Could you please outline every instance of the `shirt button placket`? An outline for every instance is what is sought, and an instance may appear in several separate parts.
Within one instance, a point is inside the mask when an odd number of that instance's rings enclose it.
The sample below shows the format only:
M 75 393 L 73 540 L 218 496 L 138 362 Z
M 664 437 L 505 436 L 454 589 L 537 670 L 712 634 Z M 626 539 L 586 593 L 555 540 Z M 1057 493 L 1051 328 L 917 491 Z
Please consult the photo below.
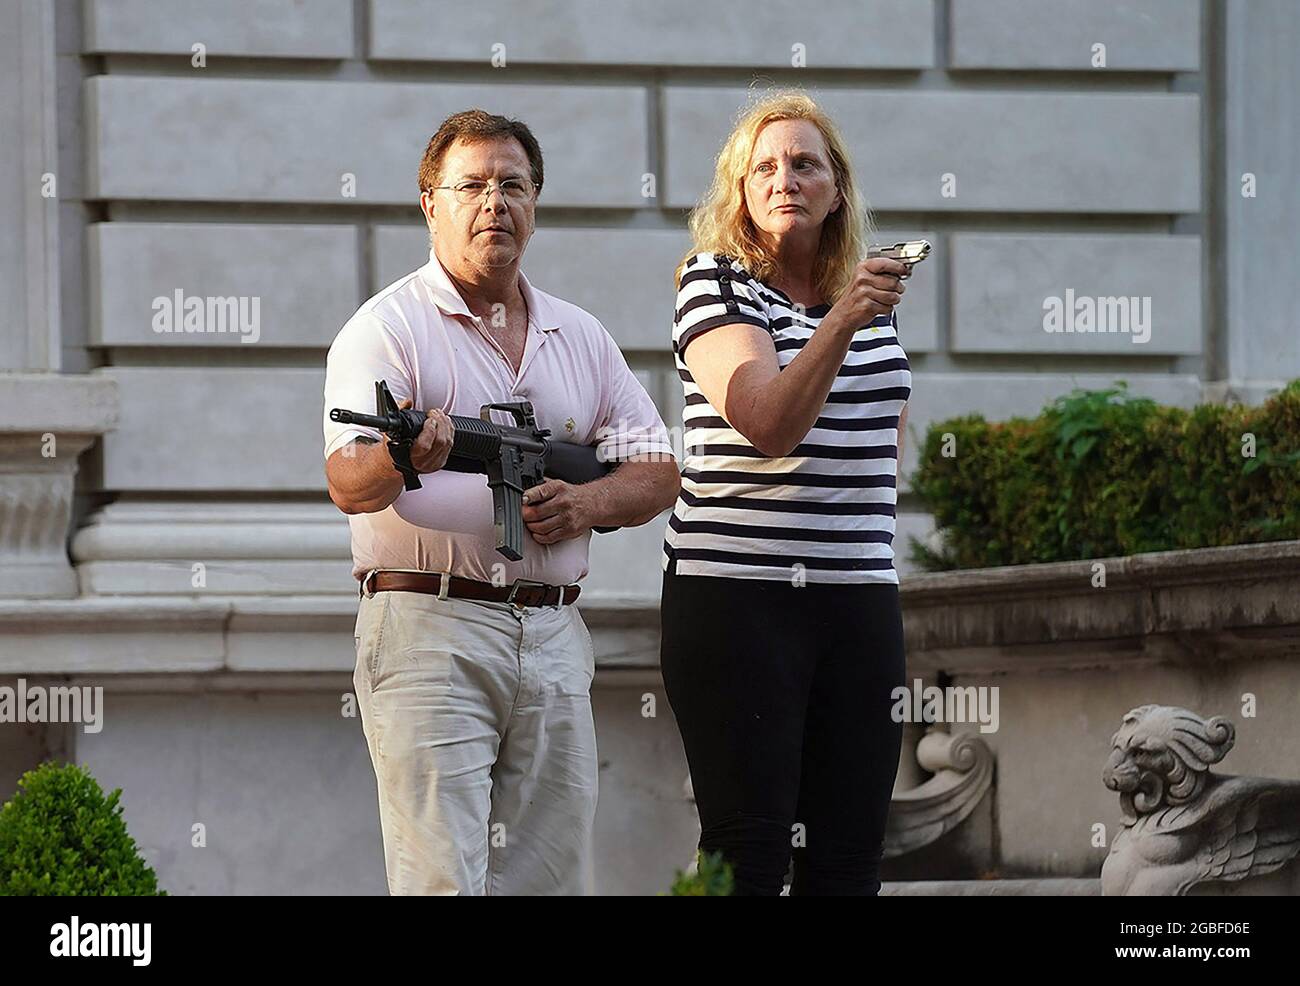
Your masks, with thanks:
M 730 285 L 731 279 L 729 273 L 724 270 L 719 275 L 718 279 L 725 302 L 725 307 L 728 313 L 734 314 L 738 311 L 738 305 L 734 298 Z

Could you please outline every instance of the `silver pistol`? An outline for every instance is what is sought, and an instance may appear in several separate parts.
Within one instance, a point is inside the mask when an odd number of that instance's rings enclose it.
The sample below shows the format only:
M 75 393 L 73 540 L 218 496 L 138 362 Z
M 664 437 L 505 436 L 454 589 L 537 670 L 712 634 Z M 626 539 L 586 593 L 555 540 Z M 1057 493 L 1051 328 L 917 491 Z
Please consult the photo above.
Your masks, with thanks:
M 900 275 L 900 280 L 910 277 L 913 267 L 928 256 L 931 250 L 931 243 L 927 240 L 900 241 L 888 247 L 881 245 L 871 245 L 868 249 L 867 258 L 884 257 L 902 262 L 907 268 L 907 273 Z

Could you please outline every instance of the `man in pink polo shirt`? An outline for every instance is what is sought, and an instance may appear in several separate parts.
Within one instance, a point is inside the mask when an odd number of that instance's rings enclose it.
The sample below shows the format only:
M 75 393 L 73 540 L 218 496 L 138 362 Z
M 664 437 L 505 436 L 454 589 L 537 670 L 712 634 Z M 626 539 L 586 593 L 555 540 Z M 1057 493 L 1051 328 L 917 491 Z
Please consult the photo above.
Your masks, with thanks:
M 590 313 L 534 288 L 520 271 L 543 178 L 542 152 L 526 124 L 472 109 L 447 118 L 430 141 L 419 169 L 420 203 L 433 241 L 429 262 L 368 299 L 340 331 L 329 351 L 325 387 L 325 455 L 330 497 L 350 518 L 354 570 L 360 589 L 354 682 L 377 782 L 389 891 L 394 894 L 578 894 L 590 890 L 590 842 L 597 796 L 596 746 L 589 691 L 595 663 L 591 637 L 575 605 L 593 527 L 640 526 L 673 504 L 680 475 L 662 419 L 607 332 Z M 531 400 L 540 426 L 558 439 L 595 446 L 620 465 L 605 477 L 579 486 L 552 479 L 528 492 L 523 512 L 528 533 L 521 561 L 509 561 L 495 551 L 492 500 L 485 476 L 443 470 L 452 442 L 451 414 L 477 417 L 483 403 Z M 427 420 L 410 453 L 423 487 L 407 493 L 380 432 L 328 420 L 331 407 L 372 410 L 375 381 L 382 378 L 401 404 L 427 410 Z

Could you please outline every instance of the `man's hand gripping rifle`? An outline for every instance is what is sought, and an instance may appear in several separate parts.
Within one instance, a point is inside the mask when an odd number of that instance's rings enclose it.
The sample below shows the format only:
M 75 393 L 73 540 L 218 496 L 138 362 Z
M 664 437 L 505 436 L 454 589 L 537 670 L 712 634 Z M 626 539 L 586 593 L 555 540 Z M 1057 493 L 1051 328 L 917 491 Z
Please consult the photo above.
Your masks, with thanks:
M 550 477 L 577 485 L 605 476 L 617 464 L 598 460 L 595 448 L 551 439 L 549 430 L 538 429 L 531 401 L 483 404 L 479 418 L 449 415 L 454 428 L 453 447 L 444 468 L 456 472 L 485 473 L 492 493 L 497 551 L 510 560 L 521 560 L 525 528 L 522 511 L 522 493 Z M 411 444 L 423 428 L 427 412 L 412 408 L 400 409 L 384 381 L 376 381 L 376 414 L 372 415 L 339 408 L 330 409 L 330 420 L 374 428 L 387 434 L 390 453 L 408 491 L 421 488 L 420 477 L 410 461 Z M 488 419 L 490 410 L 509 411 L 517 426 L 499 426 Z M 594 527 L 596 531 L 609 532 L 617 527 Z

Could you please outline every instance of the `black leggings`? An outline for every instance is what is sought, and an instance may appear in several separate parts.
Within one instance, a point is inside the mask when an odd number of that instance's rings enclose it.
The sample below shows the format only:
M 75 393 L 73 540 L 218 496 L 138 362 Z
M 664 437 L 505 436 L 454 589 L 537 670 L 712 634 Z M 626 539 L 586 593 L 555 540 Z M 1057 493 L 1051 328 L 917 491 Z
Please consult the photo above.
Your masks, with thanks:
M 736 895 L 780 895 L 793 853 L 792 895 L 877 895 L 886 821 L 900 753 L 902 725 L 891 716 L 892 690 L 905 684 L 905 658 L 898 585 L 883 583 L 823 584 L 673 574 L 672 567 L 664 574 L 661 613 L 661 664 L 665 688 L 683 740 L 702 829 L 700 849 L 720 852 L 733 867 Z

